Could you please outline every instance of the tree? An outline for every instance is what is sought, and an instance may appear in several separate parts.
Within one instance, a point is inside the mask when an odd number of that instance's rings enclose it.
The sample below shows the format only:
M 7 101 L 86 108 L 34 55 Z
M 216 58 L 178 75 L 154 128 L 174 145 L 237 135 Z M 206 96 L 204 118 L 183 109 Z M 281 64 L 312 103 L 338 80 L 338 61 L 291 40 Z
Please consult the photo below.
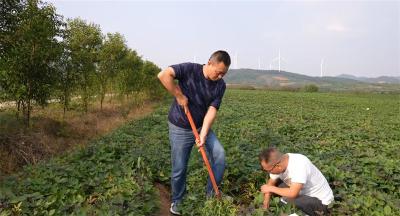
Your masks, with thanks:
M 157 77 L 157 75 L 161 70 L 158 66 L 153 63 L 149 61 L 145 61 L 142 70 L 143 76 L 143 90 L 148 92 L 152 98 L 157 98 L 163 94 L 164 92 L 161 85 L 160 86 Z
M 143 62 L 141 58 L 137 55 L 136 51 L 132 50 L 129 50 L 128 53 L 122 61 L 121 64 L 121 71 L 117 79 L 118 79 L 118 89 L 120 94 L 123 95 L 127 96 L 131 94 L 136 91 L 140 91 L 142 84 L 143 77 L 144 77 L 142 72 Z
M 27 3 L 26 1 L 18 0 L 12 0 L 6 1 L 2 0 L 2 3 L 0 9 L 1 16 L 0 23 L 0 55 L 2 60 L 8 52 L 9 52 L 13 45 L 15 41 L 13 37 L 14 34 L 17 30 L 19 22 L 21 22 L 21 14 L 23 10 Z M 4 66 L 1 68 L 4 69 Z
M 26 6 L 27 2 L 20 0 L 15 0 L 11 1 L 6 1 L 2 2 L 0 9 L 1 16 L 0 23 L 0 100 L 9 101 L 14 100 L 18 106 L 17 107 L 17 118 L 19 114 L 19 104 L 18 99 L 17 92 L 15 92 L 18 88 L 12 85 L 18 85 L 17 83 L 13 83 L 8 80 L 11 71 L 5 72 L 10 69 L 7 64 L 10 57 L 10 53 L 14 46 L 16 41 L 14 36 L 19 24 L 21 21 L 21 14 Z
M 1 87 L 6 94 L 19 105 L 21 105 L 25 123 L 28 127 L 29 125 L 33 101 L 42 106 L 47 105 L 47 100 L 49 99 L 56 80 L 55 66 L 60 56 L 62 49 L 58 40 L 62 35 L 62 17 L 56 14 L 53 6 L 42 2 L 38 0 L 18 1 L 18 7 L 19 11 L 11 13 L 16 13 L 17 18 L 10 16 L 9 26 L 5 30 L 5 44 L 2 48 L 1 52 L 2 56 L 0 77 Z
M 103 102 L 108 89 L 108 84 L 110 87 L 111 93 L 113 93 L 113 86 L 115 86 L 116 78 L 121 70 L 124 59 L 128 53 L 128 49 L 125 43 L 125 39 L 121 34 L 117 33 L 114 34 L 108 33 L 105 38 L 99 54 L 99 69 L 97 73 L 100 85 L 100 98 L 101 110 L 102 108 Z
M 319 87 L 317 85 L 313 84 L 309 84 L 304 86 L 304 91 L 307 92 L 317 92 L 319 91 Z
M 68 20 L 67 30 L 67 36 L 65 39 L 67 48 L 71 54 L 71 70 L 78 74 L 77 84 L 80 90 L 80 94 L 85 112 L 87 112 L 90 99 L 94 95 L 96 84 L 96 76 L 95 72 L 98 66 L 98 54 L 102 43 L 102 39 L 100 27 L 92 23 L 88 24 L 83 20 L 77 18 L 72 20 Z
M 72 95 L 77 86 L 79 78 L 79 73 L 72 69 L 72 65 L 71 52 L 67 48 L 66 43 L 62 43 L 64 48 L 60 60 L 57 65 L 57 70 L 58 74 L 56 94 L 60 101 L 63 106 L 63 119 L 65 119 L 65 115 L 67 110 L 68 110 Z

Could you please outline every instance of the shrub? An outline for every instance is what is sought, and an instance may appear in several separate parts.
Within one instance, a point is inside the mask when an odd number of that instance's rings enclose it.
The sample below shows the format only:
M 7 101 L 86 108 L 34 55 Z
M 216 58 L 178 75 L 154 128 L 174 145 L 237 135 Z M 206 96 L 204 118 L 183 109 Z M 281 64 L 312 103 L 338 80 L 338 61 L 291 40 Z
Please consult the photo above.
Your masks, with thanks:
M 317 92 L 319 91 L 319 87 L 317 85 L 313 84 L 307 84 L 309 85 L 305 85 L 303 89 L 304 89 L 305 92 Z

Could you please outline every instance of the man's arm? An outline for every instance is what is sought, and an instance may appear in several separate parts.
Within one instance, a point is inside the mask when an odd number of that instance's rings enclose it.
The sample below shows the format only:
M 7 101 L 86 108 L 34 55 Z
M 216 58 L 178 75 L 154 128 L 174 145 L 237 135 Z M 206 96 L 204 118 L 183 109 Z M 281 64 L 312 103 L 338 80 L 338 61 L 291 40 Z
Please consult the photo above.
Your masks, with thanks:
M 188 100 L 187 98 L 182 92 L 178 85 L 174 83 L 175 73 L 173 67 L 169 67 L 164 70 L 158 73 L 157 77 L 166 89 L 175 97 L 176 97 L 177 101 L 180 106 L 184 107 L 185 113 L 186 113 L 188 109 L 187 104 L 188 106 Z
M 266 185 L 262 186 L 261 191 L 265 193 L 272 193 L 285 197 L 292 199 L 297 197 L 299 194 L 299 193 L 303 186 L 303 184 L 299 183 L 292 183 L 290 187 L 291 188 L 278 188 L 280 187 Z
M 271 193 L 269 192 L 265 193 L 264 194 L 263 208 L 267 209 L 268 207 L 269 209 L 269 204 L 271 196 Z M 269 178 L 269 179 L 266 185 L 271 186 L 275 186 L 277 182 L 277 179 L 275 179 Z
M 202 128 L 200 134 L 200 142 L 196 144 L 199 147 L 203 145 L 206 141 L 207 135 L 216 117 L 218 109 L 219 109 L 226 87 L 225 83 L 223 82 L 216 96 L 209 106 L 206 114 L 203 120 L 203 123 Z
M 217 109 L 213 106 L 209 106 L 208 110 L 204 118 L 202 128 L 200 134 L 200 142 L 198 145 L 198 147 L 203 146 L 205 142 L 207 137 L 207 135 L 216 117 L 217 113 Z

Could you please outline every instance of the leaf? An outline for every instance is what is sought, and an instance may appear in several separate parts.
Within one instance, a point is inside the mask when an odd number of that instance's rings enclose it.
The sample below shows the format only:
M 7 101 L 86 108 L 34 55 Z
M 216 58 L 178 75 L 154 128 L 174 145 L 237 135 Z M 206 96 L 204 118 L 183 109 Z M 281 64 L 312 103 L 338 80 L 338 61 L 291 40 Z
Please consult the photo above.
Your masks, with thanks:
M 10 201 L 10 203 L 15 204 L 13 203 L 18 203 L 26 200 L 28 196 L 26 195 L 22 195 L 24 196 L 20 196 L 15 198 Z
M 49 215 L 54 215 L 55 211 L 55 209 L 52 209 L 49 211 Z
M 384 214 L 387 215 L 391 215 L 392 214 L 391 207 L 388 205 L 387 204 L 384 208 Z

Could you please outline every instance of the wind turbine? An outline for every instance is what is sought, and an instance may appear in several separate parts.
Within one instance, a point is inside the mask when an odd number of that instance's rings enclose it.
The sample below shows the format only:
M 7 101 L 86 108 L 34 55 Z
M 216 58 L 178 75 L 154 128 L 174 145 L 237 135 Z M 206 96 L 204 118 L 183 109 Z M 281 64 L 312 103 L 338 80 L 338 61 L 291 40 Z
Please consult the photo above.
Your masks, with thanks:
M 235 52 L 234 61 L 234 68 L 237 69 L 238 69 L 237 65 L 238 61 L 238 56 L 237 52 Z
M 258 69 L 261 70 L 261 66 L 260 57 L 258 57 Z
M 193 63 L 196 63 L 196 55 L 194 55 L 193 59 Z
M 324 60 L 322 57 L 320 65 L 320 77 L 323 77 L 323 66 Z
M 278 57 L 273 59 L 271 63 L 276 62 L 274 61 L 278 61 L 278 69 L 280 73 L 281 70 L 281 60 L 284 62 L 286 62 L 282 57 L 281 59 L 280 49 L 279 49 L 278 53 Z

